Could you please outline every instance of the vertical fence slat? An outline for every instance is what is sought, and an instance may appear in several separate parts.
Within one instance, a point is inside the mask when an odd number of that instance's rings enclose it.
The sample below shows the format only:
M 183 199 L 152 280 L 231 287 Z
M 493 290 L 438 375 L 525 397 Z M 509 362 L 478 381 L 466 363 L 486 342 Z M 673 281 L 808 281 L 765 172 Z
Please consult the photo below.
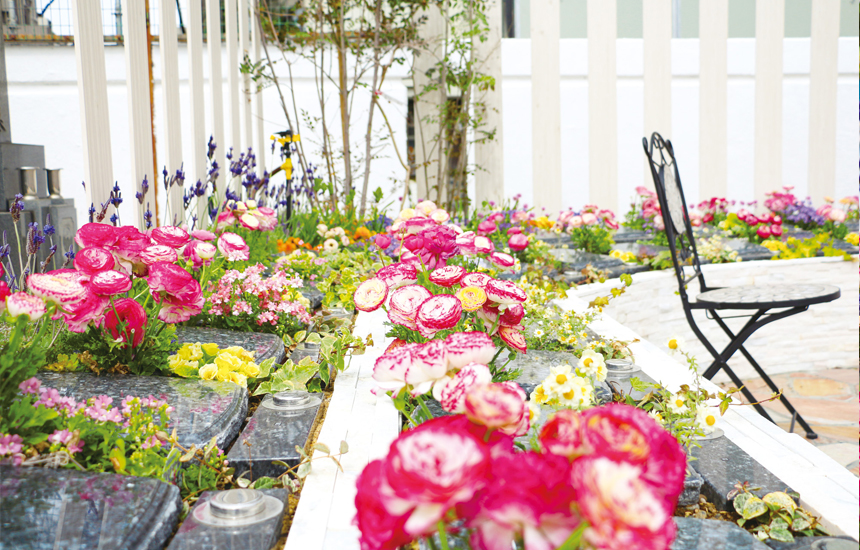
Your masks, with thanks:
M 264 131 L 263 112 L 263 93 L 255 88 L 252 119 L 255 120 L 256 128 L 255 134 L 256 140 L 254 144 L 257 152 L 258 162 L 268 169 L 265 160 L 268 149 Z M 262 39 L 260 35 L 260 27 L 257 22 L 256 7 L 252 10 L 251 17 L 251 26 L 253 50 L 254 50 L 253 58 L 255 62 L 259 62 L 263 60 L 262 51 Z
M 253 147 L 252 103 L 251 88 L 251 81 L 249 73 L 242 73 L 242 91 L 241 95 L 242 111 L 242 141 L 245 148 Z M 249 12 L 249 4 L 248 0 L 239 0 L 238 9 L 239 41 L 240 46 L 239 57 L 239 64 L 243 63 L 246 56 L 251 59 L 250 45 Z M 255 151 L 258 155 L 260 151 Z
M 761 202 L 768 191 L 780 189 L 782 185 L 782 105 L 783 49 L 785 4 L 783 0 L 756 0 L 756 11 L 755 142 L 754 179 L 755 198 Z
M 814 0 L 812 6 L 810 77 L 809 165 L 808 193 L 815 203 L 821 202 L 825 196 L 835 195 L 836 165 L 837 79 L 837 68 L 840 10 L 840 2 L 829 0 Z
M 144 0 L 121 0 L 126 68 L 126 81 L 128 93 L 128 117 L 129 115 L 131 181 L 128 187 L 124 186 L 127 195 L 134 195 L 145 176 L 157 186 L 157 176 L 152 173 L 153 167 L 152 133 L 147 42 L 146 35 L 146 6 Z M 138 209 L 138 226 L 143 228 L 143 211 Z M 146 196 L 143 203 L 150 199 Z
M 644 134 L 649 136 L 656 131 L 666 138 L 671 138 L 672 130 L 671 105 L 672 63 L 671 54 L 672 20 L 672 0 L 643 0 L 643 34 Z M 652 188 L 653 183 L 648 162 L 643 156 L 644 181 L 647 187 Z
M 242 152 L 243 148 L 241 132 L 240 113 L 241 108 L 240 101 L 239 76 L 239 53 L 237 7 L 237 0 L 225 0 L 224 4 L 225 8 L 226 41 L 227 57 L 227 73 L 229 93 L 229 116 L 231 121 L 228 147 L 233 147 L 234 160 L 238 159 L 238 155 Z M 241 182 L 237 180 L 233 182 L 233 190 L 239 194 L 241 190 Z M 222 173 L 229 178 L 229 172 L 225 164 L 225 169 Z
M 194 183 L 199 180 L 205 182 L 207 177 L 207 138 L 205 130 L 205 117 L 203 61 L 202 16 L 202 2 L 192 0 L 189 4 L 189 16 L 187 41 L 188 45 L 191 126 L 192 130 L 191 173 L 190 183 Z M 206 206 L 201 200 L 197 206 L 198 227 L 206 227 Z
M 589 202 L 613 209 L 619 209 L 617 187 L 617 96 L 616 85 L 617 81 L 616 64 L 617 8 L 615 0 L 588 0 L 587 7 L 589 127 Z
M 103 36 L 100 0 L 78 0 L 72 3 L 72 14 L 74 33 L 78 90 L 80 106 L 82 135 L 82 149 L 84 160 L 84 174 L 88 200 L 94 204 L 107 199 L 113 184 L 110 131 Z
M 725 197 L 727 193 L 727 52 L 728 26 L 728 0 L 711 0 L 700 3 L 699 33 L 700 37 L 699 117 L 700 123 L 699 151 L 700 198 Z
M 218 199 L 223 200 L 225 188 L 223 182 L 226 178 L 225 154 L 228 148 L 225 139 L 223 115 L 224 106 L 223 99 L 223 89 L 222 66 L 220 8 L 220 0 L 206 0 L 207 22 L 207 42 L 210 66 L 209 78 L 212 107 L 212 135 L 217 145 L 215 157 L 221 169 L 221 183 L 218 189 Z
M 163 119 L 166 157 L 164 165 L 170 173 L 175 172 L 183 163 L 182 150 L 181 114 L 180 110 L 179 87 L 178 54 L 175 3 L 170 0 L 162 0 L 160 6 L 160 22 L 159 45 L 162 69 Z M 169 209 L 168 223 L 172 223 L 175 217 L 178 224 L 182 222 L 182 203 L 183 189 L 178 186 L 173 186 L 168 193 Z M 192 0 L 192 4 L 200 4 Z
M 560 51 L 559 47 L 560 31 L 560 13 L 559 0 L 542 0 L 530 2 L 530 13 L 532 92 L 532 179 L 534 202 L 537 207 L 546 207 L 549 212 L 559 209 L 562 202 L 561 171 L 560 75 Z
M 504 199 L 504 167 L 503 146 L 501 41 L 502 35 L 502 0 L 492 0 L 486 5 L 488 29 L 486 40 L 472 39 L 478 59 L 482 61 L 481 72 L 495 79 L 495 88 L 482 93 L 476 91 L 478 100 L 484 104 L 479 108 L 483 126 L 477 132 L 495 132 L 493 140 L 475 144 L 475 162 L 477 166 L 475 181 L 476 204 L 480 206 L 484 200 L 500 202 Z

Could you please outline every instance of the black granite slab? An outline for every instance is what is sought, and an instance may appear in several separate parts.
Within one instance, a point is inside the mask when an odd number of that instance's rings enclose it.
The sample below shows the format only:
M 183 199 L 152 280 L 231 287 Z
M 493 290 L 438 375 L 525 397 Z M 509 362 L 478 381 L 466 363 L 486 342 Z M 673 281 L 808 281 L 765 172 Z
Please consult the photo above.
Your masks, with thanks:
M 614 245 L 612 250 L 617 250 L 623 252 L 629 252 L 634 254 L 638 258 L 653 257 L 661 252 L 670 250 L 668 247 L 644 243 L 629 242 Z
M 792 543 L 784 543 L 767 539 L 766 544 L 774 550 L 857 550 L 859 546 L 857 541 L 848 537 L 799 537 Z
M 671 550 L 768 550 L 768 546 L 761 542 L 753 535 L 731 522 L 705 519 L 675 517 L 674 520 L 678 528 L 676 538 L 671 546 Z
M 252 475 L 246 477 L 253 480 L 263 476 L 278 477 L 286 471 L 285 467 L 271 463 L 274 459 L 295 466 L 300 463 L 301 457 L 295 447 L 304 447 L 319 409 L 318 405 L 299 411 L 286 411 L 270 409 L 260 405 L 227 455 L 231 467 L 236 468 L 235 477 L 249 470 Z
M 283 521 L 283 510 L 280 515 L 255 524 L 229 527 L 218 527 L 199 522 L 195 517 L 195 511 L 219 492 L 208 491 L 203 493 L 178 530 L 167 550 L 268 550 L 274 547 L 280 535 Z M 284 510 L 288 509 L 286 505 L 288 494 L 287 489 L 264 489 L 262 493 L 276 498 L 285 503 Z
M 633 243 L 639 241 L 646 241 L 653 238 L 653 234 L 647 231 L 629 229 L 622 226 L 619 230 L 614 233 L 613 240 L 617 243 Z
M 274 358 L 276 364 L 283 364 L 286 359 L 285 347 L 280 337 L 274 334 L 251 332 L 245 332 L 209 327 L 178 327 L 177 332 L 177 337 L 180 344 L 191 343 L 216 343 L 221 348 L 236 346 L 255 352 L 255 360 L 258 364 L 270 358 Z
M 605 273 L 607 279 L 617 278 L 624 274 L 633 274 L 653 270 L 650 266 L 631 263 L 623 263 L 619 266 L 599 269 Z M 566 271 L 563 275 L 563 279 L 570 284 L 580 284 L 588 278 L 579 271 Z
M 745 239 L 739 238 L 731 238 L 725 240 L 725 246 L 730 250 L 736 251 L 740 259 L 744 261 L 768 260 L 772 258 L 776 253 L 759 244 L 752 243 Z
M 690 461 L 690 465 L 703 476 L 705 481 L 701 492 L 719 509 L 729 511 L 733 505 L 725 496 L 733 490 L 736 483 L 750 481 L 750 488 L 761 488 L 753 492 L 760 497 L 770 492 L 791 490 L 787 485 L 725 436 L 712 439 L 699 441 L 701 447 L 692 449 L 692 454 L 697 460 Z
M 182 507 L 178 487 L 154 479 L 76 471 L 67 469 L 23 468 L 0 466 L 0 550 L 95 550 L 100 549 L 147 550 L 162 549 L 175 527 Z
M 507 366 L 508 369 L 518 369 L 522 372 L 516 381 L 521 384 L 530 385 L 533 387 L 542 383 L 545 378 L 550 375 L 550 368 L 568 363 L 573 367 L 577 365 L 578 359 L 573 353 L 537 350 L 529 350 L 527 354 L 518 354 Z
M 574 249 L 557 248 L 549 251 L 556 259 L 564 264 L 565 269 L 570 270 L 578 271 L 589 265 L 596 269 L 603 270 L 624 265 L 624 262 L 619 259 L 610 257 L 609 255 L 596 254 Z
M 321 307 L 323 302 L 324 294 L 315 287 L 305 284 L 300 291 L 301 294 L 310 301 L 309 311 L 315 310 Z
M 684 483 L 684 489 L 679 498 L 677 505 L 680 506 L 688 506 L 696 504 L 698 501 L 704 481 L 703 477 L 691 467 L 687 472 Z
M 44 385 L 55 388 L 64 396 L 70 396 L 79 401 L 98 395 L 107 395 L 113 398 L 116 407 L 126 395 L 144 397 L 152 395 L 165 401 L 175 409 L 170 416 L 170 428 L 176 428 L 179 443 L 187 447 L 195 443 L 199 449 L 215 437 L 219 448 L 226 449 L 237 436 L 248 409 L 248 390 L 231 382 L 225 382 L 155 376 L 115 375 L 95 375 L 87 373 L 57 373 L 43 372 L 38 375 Z

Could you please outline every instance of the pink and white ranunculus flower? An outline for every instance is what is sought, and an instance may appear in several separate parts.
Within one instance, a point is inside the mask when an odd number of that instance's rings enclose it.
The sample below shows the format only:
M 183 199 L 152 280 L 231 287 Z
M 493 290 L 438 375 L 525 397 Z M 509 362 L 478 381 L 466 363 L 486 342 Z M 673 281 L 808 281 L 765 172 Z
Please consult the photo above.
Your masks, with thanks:
M 372 377 L 382 391 L 391 391 L 397 394 L 402 388 L 406 386 L 406 374 L 412 362 L 412 353 L 418 346 L 418 344 L 407 344 L 395 348 L 385 353 L 376 360 Z
M 177 249 L 190 242 L 191 236 L 184 230 L 178 227 L 172 226 L 161 226 L 152 230 L 151 237 L 156 243 Z
M 520 436 L 528 431 L 528 423 L 525 424 L 525 430 L 522 429 L 523 417 L 528 415 L 525 392 L 512 382 L 494 383 L 471 387 L 465 395 L 464 407 L 466 416 L 472 421 L 493 430 L 498 430 L 508 435 Z
M 455 296 L 447 294 L 442 294 L 426 299 L 418 308 L 416 314 L 416 324 L 419 331 L 423 337 L 430 338 L 439 331 L 453 328 L 460 322 L 463 310 L 460 300 Z
M 367 312 L 372 312 L 379 308 L 384 302 L 388 295 L 388 287 L 385 282 L 377 278 L 372 278 L 361 283 L 354 293 L 354 302 L 357 309 Z
M 126 292 L 132 288 L 132 282 L 128 275 L 115 270 L 108 270 L 95 274 L 90 281 L 90 288 L 95 294 L 110 296 Z
M 473 272 L 465 275 L 461 280 L 460 285 L 465 287 L 466 286 L 474 286 L 485 289 L 486 286 L 489 281 L 494 280 L 489 275 L 482 273 Z
M 63 305 L 64 312 L 59 312 L 52 318 L 56 319 L 63 318 L 67 326 L 71 332 L 79 333 L 83 333 L 91 322 L 96 325 L 100 325 L 104 315 L 105 310 L 110 302 L 110 298 L 106 296 L 101 296 L 87 289 L 87 292 L 83 298 L 75 302 Z
M 454 333 L 448 336 L 445 340 L 447 350 L 448 362 L 452 368 L 462 368 L 472 363 L 477 363 L 486 365 L 491 362 L 496 352 L 496 348 L 491 337 L 483 332 L 474 331 L 476 332 L 464 332 Z
M 44 302 L 41 298 L 22 292 L 14 292 L 6 298 L 6 309 L 10 317 L 15 318 L 21 315 L 26 315 L 31 322 L 38 321 L 46 312 L 46 307 Z
M 175 262 L 178 258 L 177 251 L 168 246 L 159 244 L 147 247 L 140 255 L 141 260 L 148 266 L 156 263 L 157 262 Z
M 360 545 L 362 550 L 396 550 L 412 541 L 413 537 L 406 533 L 404 529 L 407 515 L 392 515 L 385 507 L 385 492 L 392 492 L 385 481 L 385 475 L 386 465 L 384 460 L 376 460 L 369 463 L 362 472 L 356 482 L 356 495 L 355 499 L 356 517 L 354 522 L 361 532 Z
M 385 267 L 381 269 L 376 273 L 375 278 L 379 279 L 386 283 L 390 290 L 413 284 L 417 282 L 417 269 L 415 265 L 409 263 L 399 262 Z
M 103 321 L 105 327 L 111 334 L 114 339 L 120 339 L 133 347 L 137 347 L 143 341 L 147 319 L 146 313 L 142 306 L 135 300 L 130 298 L 125 298 L 116 301 L 113 308 L 108 308 Z M 120 323 L 124 324 L 123 330 L 120 332 Z
M 81 248 L 93 247 L 93 246 L 106 248 L 111 247 L 116 243 L 118 237 L 117 232 L 117 228 L 109 224 L 95 223 L 86 223 L 76 232 L 74 240 Z
M 393 323 L 401 325 L 413 330 L 418 330 L 416 322 L 417 311 L 420 305 L 432 296 L 429 290 L 422 286 L 414 284 L 398 288 L 390 294 L 388 314 L 389 320 Z
M 436 209 L 427 216 L 438 224 L 442 224 L 450 220 L 450 214 L 446 210 L 442 209 Z
M 520 251 L 524 250 L 528 247 L 529 243 L 528 237 L 520 232 L 512 234 L 508 240 L 508 247 L 513 251 Z M 510 228 L 513 229 L 520 229 L 518 228 Z
M 83 285 L 79 283 L 75 277 L 65 276 L 59 276 L 51 272 L 43 274 L 33 274 L 27 277 L 27 287 L 33 295 L 37 296 L 47 301 L 60 305 L 71 303 L 81 299 L 86 295 L 87 290 Z
M 495 250 L 495 246 L 489 238 L 481 236 L 477 236 L 474 241 L 474 245 L 477 253 L 484 254 L 492 254 Z
M 218 238 L 217 245 L 218 249 L 228 262 L 239 261 L 247 261 L 249 258 L 249 248 L 242 237 L 234 233 L 229 232 L 225 232 Z
M 466 273 L 466 270 L 460 266 L 447 266 L 438 268 L 431 272 L 428 279 L 435 284 L 445 287 L 450 287 L 460 282 L 460 281 Z
M 408 368 L 405 377 L 405 382 L 413 388 L 411 392 L 414 397 L 428 392 L 436 381 L 442 378 L 446 375 L 449 366 L 446 348 L 443 341 L 435 340 L 424 344 L 420 344 L 411 351 L 412 362 Z
M 515 263 L 515 259 L 510 255 L 505 253 L 497 252 L 493 252 L 488 258 L 491 263 L 500 268 L 505 269 L 509 269 L 514 267 Z
M 474 231 L 468 231 L 458 235 L 455 239 L 455 243 L 459 248 L 462 254 L 468 256 L 477 254 L 477 250 L 475 246 L 475 240 L 476 236 Z
M 492 383 L 492 374 L 486 364 L 472 363 L 463 367 L 451 378 L 444 383 L 438 384 L 439 390 L 434 386 L 434 396 L 440 403 L 444 410 L 451 413 L 460 414 L 465 412 L 465 400 L 467 392 L 473 387 Z
M 212 241 L 217 239 L 217 235 L 211 231 L 203 230 L 194 230 L 191 234 L 192 237 L 198 240 L 206 242 Z
M 205 302 L 200 285 L 186 270 L 177 265 L 166 262 L 157 262 L 150 267 L 150 273 L 147 280 L 152 294 L 156 302 L 163 304 L 157 318 L 169 323 L 175 323 L 187 321 L 193 316 L 200 313 Z
M 590 525 L 583 538 L 596 548 L 634 548 L 638 550 L 667 550 L 673 541 L 676 527 L 672 517 L 673 503 L 662 498 L 640 478 L 641 469 L 633 464 L 615 461 L 601 456 L 582 457 L 573 463 L 571 473 L 571 483 L 577 490 L 578 509 Z
M 82 273 L 88 276 L 92 276 L 99 272 L 115 268 L 116 262 L 112 253 L 104 248 L 92 246 L 82 249 L 75 255 L 74 262 L 75 268 Z
M 501 315 L 499 321 L 502 326 L 506 326 L 518 328 L 518 330 L 523 330 L 520 328 L 520 323 L 524 317 L 525 312 L 524 307 L 520 304 L 515 304 L 507 307 Z
M 485 289 L 489 300 L 498 304 L 516 304 L 525 302 L 527 298 L 525 291 L 511 281 L 493 279 L 487 282 Z
M 498 333 L 502 340 L 511 347 L 522 353 L 527 353 L 527 343 L 521 331 L 512 327 L 504 325 L 499 325 Z
M 395 516 L 409 514 L 403 529 L 411 535 L 418 536 L 431 533 L 448 510 L 471 499 L 476 491 L 484 486 L 489 467 L 489 447 L 469 431 L 464 429 L 456 417 L 443 417 L 428 420 L 417 427 L 402 434 L 392 443 L 386 462 L 385 475 L 389 493 L 384 500 L 385 509 Z

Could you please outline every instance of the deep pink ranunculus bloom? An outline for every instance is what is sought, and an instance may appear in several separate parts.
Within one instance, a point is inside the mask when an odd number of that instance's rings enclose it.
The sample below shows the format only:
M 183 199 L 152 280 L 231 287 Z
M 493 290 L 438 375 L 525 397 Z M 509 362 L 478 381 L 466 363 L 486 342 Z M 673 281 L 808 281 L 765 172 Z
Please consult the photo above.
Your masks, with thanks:
M 464 404 L 466 416 L 472 421 L 493 430 L 497 430 L 509 435 L 524 435 L 519 433 L 524 415 L 528 415 L 525 393 L 515 384 L 492 383 L 471 387 L 466 394 Z M 528 428 L 527 422 L 525 426 L 526 432 Z
M 75 233 L 75 241 L 81 248 L 85 248 L 94 246 L 101 247 L 111 247 L 117 242 L 117 228 L 109 224 L 95 223 L 86 223 Z
M 414 538 L 405 532 L 404 527 L 408 514 L 392 515 L 384 506 L 385 497 L 383 491 L 390 491 L 385 480 L 385 463 L 382 459 L 369 462 L 356 481 L 356 494 L 355 501 L 356 515 L 354 522 L 361 532 L 360 542 L 361 550 L 394 550 L 410 542 Z
M 519 251 L 523 250 L 527 248 L 529 244 L 529 240 L 527 236 L 521 233 L 512 234 L 508 240 L 508 245 L 511 250 L 515 251 Z
M 461 332 L 450 334 L 445 340 L 447 351 L 448 360 L 452 368 L 461 368 L 471 363 L 489 364 L 496 352 L 496 347 L 490 336 L 483 332 L 475 331 L 477 332 Z
M 107 309 L 104 319 L 104 325 L 114 339 L 120 338 L 127 343 L 131 343 L 132 347 L 136 347 L 143 341 L 145 328 L 147 324 L 147 316 L 145 310 L 135 299 L 125 298 L 116 301 L 113 307 Z M 120 322 L 125 323 L 125 328 L 120 332 L 119 326 Z
M 81 250 L 75 255 L 74 262 L 75 268 L 86 275 L 91 276 L 102 271 L 113 269 L 116 263 L 115 259 L 112 253 L 107 249 L 95 246 L 91 246 Z

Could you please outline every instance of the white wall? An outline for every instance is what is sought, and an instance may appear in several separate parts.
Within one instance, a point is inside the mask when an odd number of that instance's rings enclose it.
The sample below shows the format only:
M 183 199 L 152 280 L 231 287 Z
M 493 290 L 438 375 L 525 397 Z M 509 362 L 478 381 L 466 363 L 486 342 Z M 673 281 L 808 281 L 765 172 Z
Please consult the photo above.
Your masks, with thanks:
M 82 188 L 83 165 L 74 53 L 72 47 L 7 44 L 6 54 L 13 141 L 45 145 L 48 166 L 63 168 L 64 193 L 77 201 L 80 220 L 85 218 L 86 206 Z M 562 206 L 579 208 L 589 200 L 588 133 L 588 120 L 587 39 L 561 39 Z M 505 196 L 521 193 L 525 203 L 532 203 L 530 40 L 526 39 L 505 39 L 502 44 L 505 175 Z M 740 200 L 753 199 L 755 39 L 736 38 L 728 40 L 728 198 Z M 618 205 L 604 205 L 626 211 L 635 187 L 646 183 L 641 140 L 647 129 L 643 128 L 642 39 L 619 39 L 617 43 L 618 135 Z M 783 122 L 783 181 L 803 197 L 807 189 L 810 39 L 789 37 L 784 43 Z M 698 114 L 698 39 L 672 39 L 672 135 L 687 196 L 691 202 L 701 199 L 698 190 Z M 839 38 L 838 110 L 835 196 L 856 195 L 858 127 L 854 125 L 855 103 L 858 96 L 857 37 Z M 114 171 L 126 197 L 122 217 L 131 222 L 134 191 L 130 178 L 124 56 L 121 45 L 105 47 Z M 401 153 L 405 155 L 405 121 L 409 82 L 402 69 L 390 75 L 384 88 L 386 112 L 393 127 Z M 390 145 L 373 164 L 370 189 L 382 186 L 390 198 L 401 196 L 402 169 Z M 184 43 L 179 45 L 184 157 L 189 159 L 191 150 L 187 50 Z M 312 69 L 307 63 L 294 66 L 298 107 L 318 113 Z M 264 90 L 264 117 L 266 134 L 283 129 L 286 124 L 275 88 Z M 363 132 L 366 101 L 357 98 L 353 123 L 354 145 L 363 150 Z M 157 132 L 162 131 L 158 46 L 153 51 Z M 329 116 L 336 117 L 336 97 L 328 96 Z M 314 137 L 305 130 L 301 132 L 307 148 Z M 206 105 L 207 133 L 211 128 L 211 109 Z M 284 62 L 277 63 L 278 74 L 287 76 Z M 158 159 L 165 158 L 159 133 Z M 277 163 L 267 155 L 267 167 L 274 167 Z M 208 61 L 204 52 L 204 74 L 208 74 Z M 374 122 L 381 128 L 384 121 L 377 115 Z

